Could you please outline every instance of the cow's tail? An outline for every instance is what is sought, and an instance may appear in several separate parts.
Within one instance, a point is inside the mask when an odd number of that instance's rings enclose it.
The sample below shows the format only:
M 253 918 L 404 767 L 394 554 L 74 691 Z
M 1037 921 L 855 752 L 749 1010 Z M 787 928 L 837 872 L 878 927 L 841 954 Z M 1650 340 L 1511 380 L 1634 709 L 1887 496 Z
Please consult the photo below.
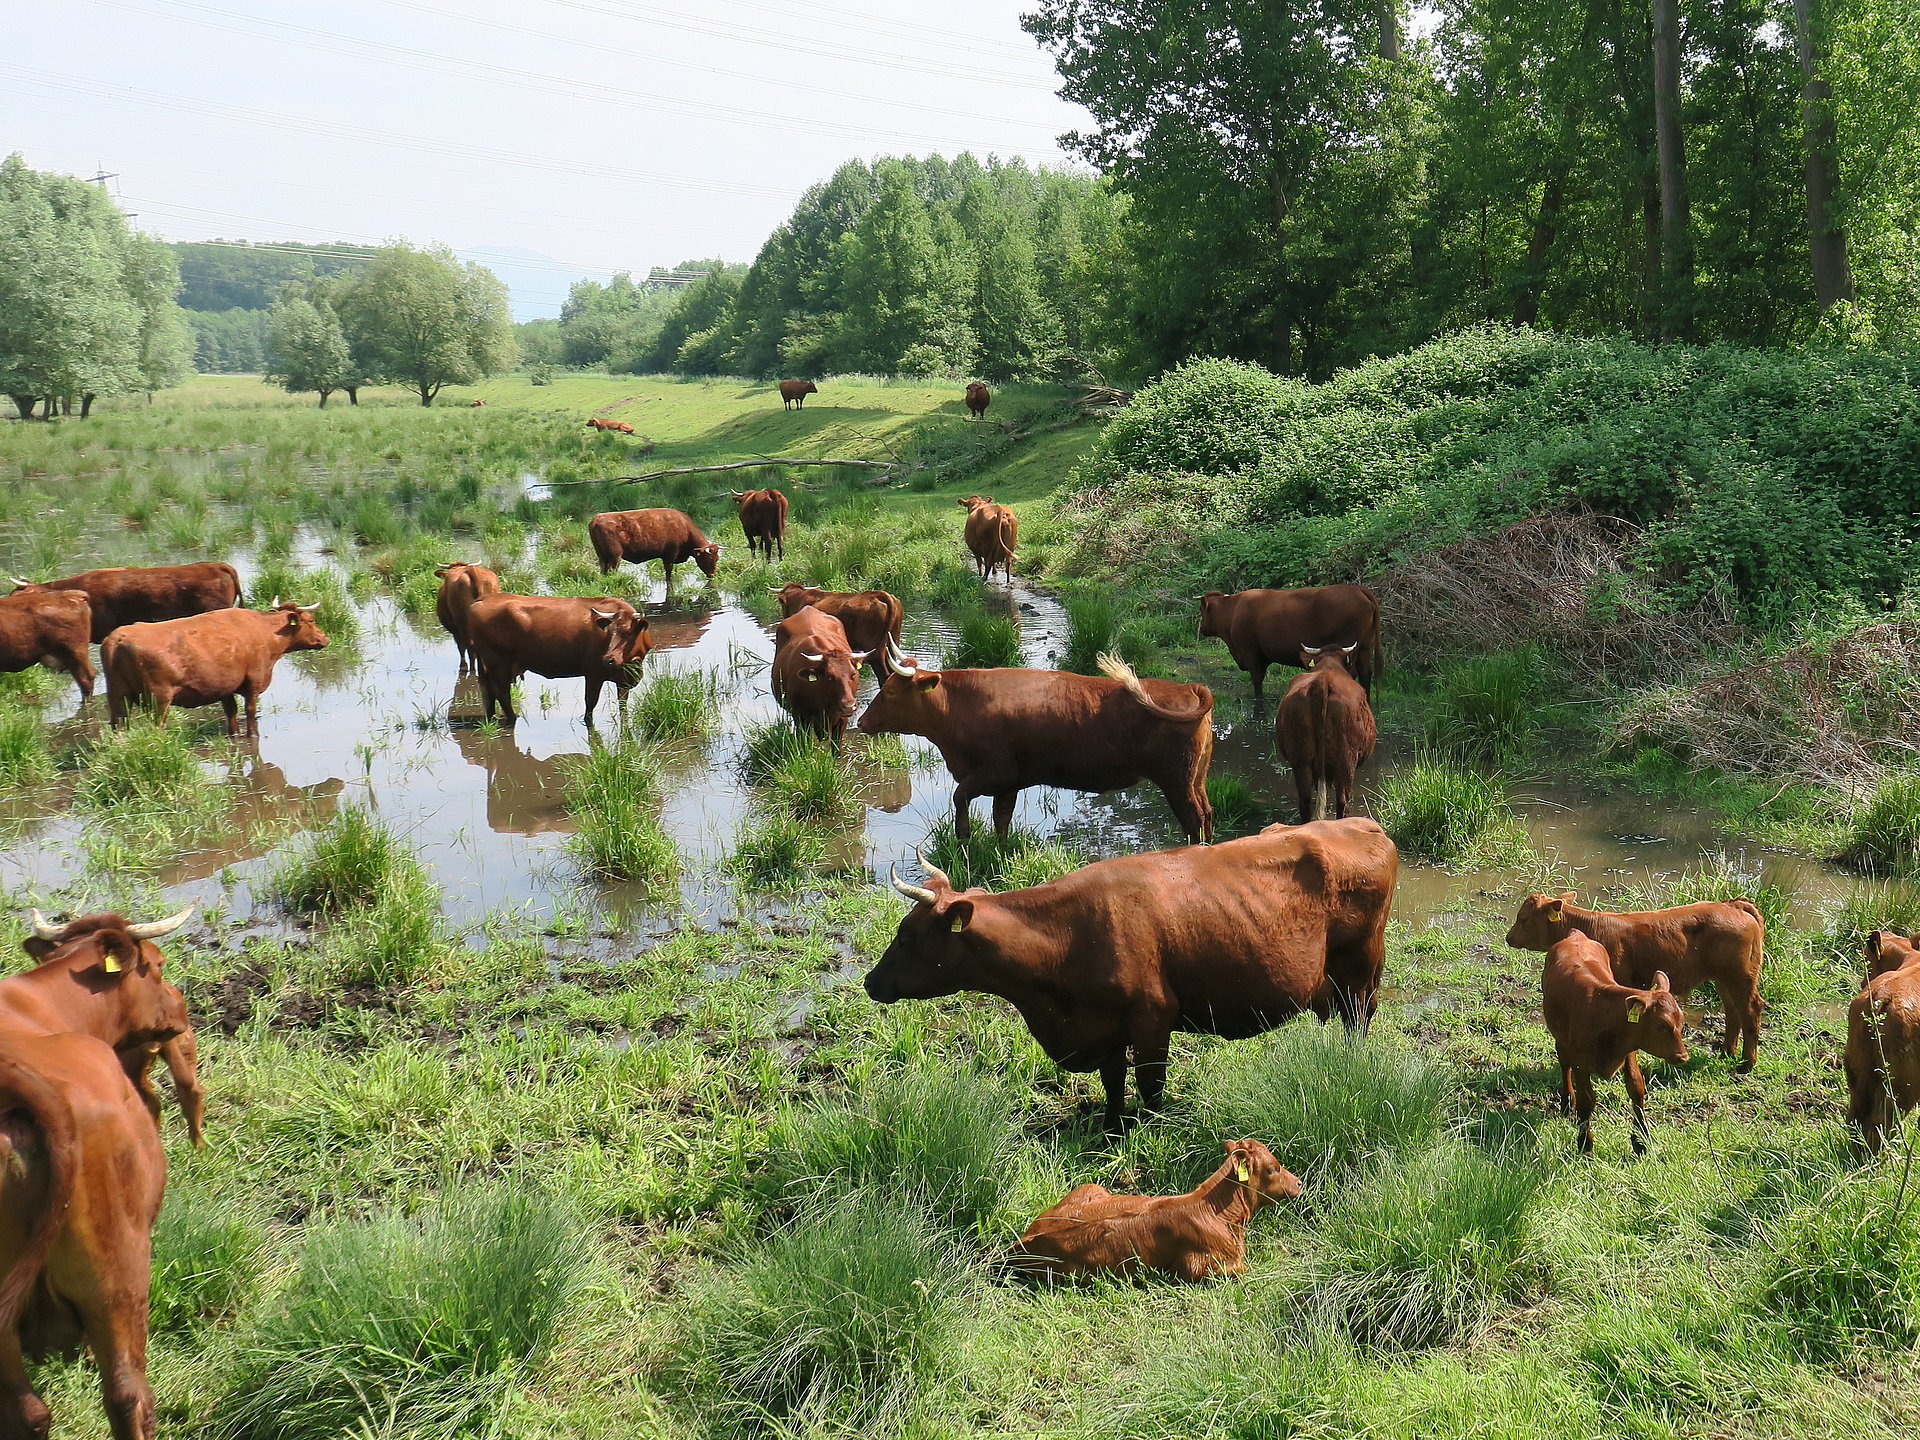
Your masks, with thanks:
M 14 1057 L 0 1053 L 0 1110 L 21 1109 L 29 1112 L 42 1134 L 48 1159 L 49 1185 L 40 1213 L 11 1269 L 0 1280 L 0 1333 L 12 1332 L 65 1220 L 72 1196 L 79 1140 L 78 1127 L 66 1097 L 52 1083 Z M 17 1166 L 17 1160 L 9 1155 L 5 1163 Z
M 1173 710 L 1155 701 L 1147 693 L 1136 672 L 1119 656 L 1109 651 L 1098 655 L 1097 665 L 1102 674 L 1121 683 L 1139 704 L 1155 715 L 1177 722 L 1193 722 L 1206 716 L 1213 708 L 1210 694 L 1190 711 Z
M 1366 644 L 1367 679 L 1364 683 L 1369 693 L 1383 671 L 1384 656 L 1379 598 L 1370 587 L 1361 586 L 1360 588 L 1373 605 L 1373 622 L 1372 633 Z
M 244 604 L 244 590 L 238 572 L 231 564 L 222 566 L 233 581 L 234 593 L 233 606 L 237 607 Z
M 1338 720 L 1332 705 L 1332 686 L 1317 680 L 1309 685 L 1308 692 L 1312 788 L 1310 797 L 1303 797 L 1303 820 L 1310 822 L 1328 818 L 1333 812 L 1330 762 Z

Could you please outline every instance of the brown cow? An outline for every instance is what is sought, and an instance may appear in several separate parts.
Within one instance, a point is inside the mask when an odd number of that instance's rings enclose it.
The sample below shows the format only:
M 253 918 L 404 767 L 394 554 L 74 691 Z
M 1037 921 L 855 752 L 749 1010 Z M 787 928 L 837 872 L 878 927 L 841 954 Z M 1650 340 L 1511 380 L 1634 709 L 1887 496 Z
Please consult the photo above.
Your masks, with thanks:
M 991 402 L 991 393 L 985 384 L 977 381 L 968 383 L 965 391 L 964 402 L 973 420 L 981 419 Z
M 1275 663 L 1306 667 L 1303 647 L 1327 648 L 1351 644 L 1357 647 L 1350 670 L 1369 696 L 1382 667 L 1379 604 L 1372 591 L 1357 584 L 1289 589 L 1253 589 L 1229 595 L 1214 591 L 1200 597 L 1199 637 L 1224 639 L 1236 666 L 1251 676 L 1255 698 L 1262 695 L 1267 669 Z
M 1764 922 L 1754 902 L 1746 897 L 1684 905 L 1656 911 L 1617 913 L 1583 909 L 1573 905 L 1574 891 L 1551 898 L 1535 892 L 1522 901 L 1506 943 L 1515 948 L 1544 951 L 1575 930 L 1603 944 L 1612 959 L 1614 975 L 1621 983 L 1646 988 L 1656 972 L 1666 972 L 1676 995 L 1684 999 L 1702 984 L 1712 980 L 1727 1009 L 1723 1052 L 1732 1056 L 1738 1041 L 1743 1049 L 1738 1072 L 1749 1072 L 1755 1064 L 1760 1020 L 1765 1008 L 1758 986 L 1764 958 Z
M 238 736 L 238 700 L 245 697 L 248 733 L 258 736 L 258 698 L 270 684 L 277 660 L 290 651 L 324 648 L 330 641 L 312 617 L 318 606 L 276 600 L 265 613 L 237 608 L 167 621 L 124 625 L 102 645 L 102 668 L 106 675 L 109 718 L 114 725 L 123 724 L 132 705 L 144 697 L 152 704 L 156 720 L 164 726 L 172 706 L 222 705 L 230 735 Z
M 865 652 L 877 679 L 885 680 L 885 658 L 890 644 L 897 648 L 901 638 L 904 619 L 904 606 L 894 595 L 878 589 L 859 592 L 832 592 L 791 581 L 771 592 L 779 597 L 783 615 L 790 616 L 808 605 L 840 620 L 850 646 Z
M 1186 1282 L 1245 1272 L 1245 1226 L 1261 1205 L 1298 1197 L 1303 1189 L 1297 1176 L 1280 1165 L 1268 1147 L 1256 1139 L 1226 1141 L 1226 1161 L 1190 1193 L 1168 1196 L 1117 1195 L 1097 1184 L 1082 1184 L 1037 1217 L 1010 1251 L 1015 1271 L 1049 1277 L 1083 1276 L 1106 1273 L 1132 1276 L 1151 1269 Z
M 116 628 L 130 623 L 169 620 L 237 606 L 241 591 L 239 577 L 232 566 L 221 562 L 200 562 L 181 565 L 149 567 L 119 567 L 87 571 L 40 585 L 12 576 L 16 594 L 44 590 L 75 590 L 87 594 L 92 608 L 91 641 L 99 644 Z
M 1293 827 L 1273 825 L 1254 837 L 1102 860 L 1046 884 L 994 895 L 977 888 L 959 892 L 931 865 L 925 888 L 894 880 L 895 888 L 916 902 L 864 984 L 870 997 L 883 1004 L 976 991 L 1011 1001 L 1048 1057 L 1067 1071 L 1101 1073 L 1109 1129 L 1121 1124 L 1130 1055 L 1144 1109 L 1161 1106 L 1170 1038 L 1175 1031 L 1243 1038 L 1266 1032 L 1305 1010 L 1364 1031 L 1373 1015 L 1384 957 L 1384 933 L 1397 873 L 1397 852 L 1378 824 L 1359 818 Z
M 975 495 L 957 501 L 968 510 L 964 531 L 965 543 L 973 556 L 982 579 L 990 581 L 995 570 L 1003 568 L 1011 584 L 1012 562 L 1016 557 L 1017 519 L 1011 507 L 994 503 L 990 497 Z
M 837 748 L 854 711 L 861 663 L 867 659 L 866 653 L 853 651 L 839 619 L 808 606 L 781 620 L 775 627 L 775 653 L 772 664 L 772 689 L 775 700 L 792 715 L 797 726 L 827 735 Z
M 38 662 L 67 673 L 79 689 L 83 700 L 92 697 L 96 676 L 88 650 L 92 616 L 89 598 L 80 592 L 48 590 L 36 587 L 0 598 L 0 672 L 18 672 Z
M 1334 648 L 1301 647 L 1310 667 L 1290 684 L 1275 711 L 1275 748 L 1292 769 L 1302 821 L 1347 817 L 1356 770 L 1372 755 L 1376 739 L 1376 725 L 1364 690 L 1346 669 L 1355 646 Z
M 1866 940 L 1867 973 L 1863 986 L 1850 1004 L 1844 1061 L 1849 1093 L 1848 1118 L 1857 1131 L 1857 1143 L 1871 1154 L 1879 1152 L 1902 1113 L 1920 1103 L 1920 935 L 1909 939 L 1890 931 L 1875 930 Z
M 487 403 L 484 399 L 476 399 L 469 400 L 468 404 L 470 408 L 475 408 L 484 407 Z
M 628 422 L 601 417 L 592 417 L 585 421 L 587 425 L 600 431 L 630 435 L 634 434 L 634 427 Z
M 477 599 L 468 611 L 468 641 L 480 680 L 485 714 L 490 719 L 498 708 L 509 725 L 517 720 L 510 689 L 528 670 L 548 678 L 584 678 L 584 721 L 590 729 L 603 685 L 613 683 L 622 697 L 637 681 L 640 667 L 651 646 L 647 619 L 625 600 L 605 596 L 587 598 L 531 596 L 502 593 Z
M 448 562 L 436 568 L 435 573 L 442 581 L 436 599 L 436 611 L 439 622 L 454 641 L 458 653 L 460 674 L 470 669 L 470 650 L 467 640 L 467 613 L 474 601 L 484 596 L 500 593 L 501 587 L 497 573 L 490 569 L 466 562 Z
M 57 928 L 36 915 L 30 950 L 43 963 L 0 984 L 0 1282 L 0 1433 L 45 1437 L 52 1417 L 27 1377 L 26 1362 L 88 1346 L 101 1374 L 103 1401 L 115 1440 L 154 1440 L 154 1399 L 145 1375 L 151 1234 L 164 1194 L 166 1163 L 159 1136 L 157 1100 L 145 1083 L 146 1067 L 157 1050 L 175 1066 L 177 1092 L 199 1144 L 198 1085 L 188 1068 L 192 1091 L 180 1087 L 179 1055 L 191 1060 L 191 1033 L 179 992 L 160 977 L 161 953 L 149 942 L 187 918 L 131 926 L 119 915 L 94 915 Z
M 787 497 L 775 487 L 743 492 L 731 492 L 736 501 L 738 516 L 746 538 L 750 559 L 758 550 L 770 564 L 775 559 L 776 547 L 780 558 L 784 559 L 784 537 L 789 507 Z
M 613 573 L 623 560 L 644 566 L 649 560 L 661 560 L 669 587 L 674 567 L 691 559 L 709 579 L 716 574 L 721 546 L 711 542 L 685 513 L 669 508 L 651 508 L 596 514 L 587 525 L 602 573 Z
M 1549 947 L 1542 974 L 1543 1017 L 1554 1042 L 1559 1073 L 1558 1092 L 1563 1115 L 1571 1108 L 1577 1113 L 1579 1150 L 1593 1152 L 1591 1118 L 1595 1102 L 1593 1077 L 1607 1078 L 1624 1068 L 1624 1082 L 1634 1111 L 1632 1147 L 1636 1155 L 1646 1150 L 1645 1084 L 1636 1053 L 1641 1050 L 1680 1065 L 1688 1058 L 1683 1036 L 1684 1012 L 1664 972 L 1655 972 L 1650 987 L 1636 988 L 1618 983 L 1606 946 L 1576 931 Z
M 1147 779 L 1161 790 L 1189 841 L 1210 839 L 1213 813 L 1205 788 L 1213 741 L 1211 692 L 1204 685 L 1140 679 L 1116 657 L 1101 656 L 1105 677 L 1023 668 L 925 670 L 890 652 L 890 674 L 857 722 L 862 734 L 889 732 L 921 735 L 934 741 L 955 781 L 956 834 L 963 839 L 971 835 L 970 802 L 979 795 L 992 796 L 995 833 L 1006 835 L 1021 790 L 1041 784 L 1103 794 Z
M 816 385 L 812 381 L 796 379 L 787 379 L 779 382 L 778 389 L 783 401 L 783 409 L 803 409 L 806 395 L 818 393 Z

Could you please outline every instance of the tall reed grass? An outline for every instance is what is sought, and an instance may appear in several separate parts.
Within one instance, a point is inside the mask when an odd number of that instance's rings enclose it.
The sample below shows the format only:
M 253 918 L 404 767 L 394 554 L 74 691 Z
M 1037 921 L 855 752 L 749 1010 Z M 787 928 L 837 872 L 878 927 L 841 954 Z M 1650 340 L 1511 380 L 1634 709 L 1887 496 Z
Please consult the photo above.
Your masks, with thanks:
M 976 825 L 966 841 L 959 840 L 951 820 L 942 820 L 930 831 L 924 851 L 926 858 L 948 875 L 957 889 L 980 886 L 997 891 L 1027 887 L 1048 882 L 1089 863 L 1089 857 L 1066 841 L 1045 839 L 1023 826 L 1010 826 L 1005 839 L 996 836 L 990 826 Z
M 948 649 L 942 662 L 944 668 L 981 668 L 1016 667 L 1024 665 L 1018 622 L 1010 616 L 975 611 L 961 616 L 957 638 Z
M 1892 774 L 1880 781 L 1870 798 L 1855 812 L 1840 859 L 1852 867 L 1873 875 L 1908 877 L 1920 876 L 1920 771 L 1905 771 Z
M 1428 746 L 1472 760 L 1495 765 L 1510 765 L 1525 757 L 1539 728 L 1541 681 L 1544 664 L 1542 656 L 1531 649 L 1473 657 L 1446 670 L 1435 691 L 1426 734 Z
M 591 875 L 610 880 L 638 880 L 654 886 L 670 885 L 679 875 L 682 863 L 679 851 L 660 819 L 660 774 L 658 764 L 640 744 L 635 732 L 624 729 L 610 741 L 594 741 L 586 755 L 566 761 L 565 804 L 579 825 L 569 847 Z
M 1525 829 L 1509 805 L 1505 786 L 1499 779 L 1430 753 L 1382 781 L 1374 807 L 1380 822 L 1401 849 L 1432 860 L 1490 866 L 1517 863 L 1532 852 Z

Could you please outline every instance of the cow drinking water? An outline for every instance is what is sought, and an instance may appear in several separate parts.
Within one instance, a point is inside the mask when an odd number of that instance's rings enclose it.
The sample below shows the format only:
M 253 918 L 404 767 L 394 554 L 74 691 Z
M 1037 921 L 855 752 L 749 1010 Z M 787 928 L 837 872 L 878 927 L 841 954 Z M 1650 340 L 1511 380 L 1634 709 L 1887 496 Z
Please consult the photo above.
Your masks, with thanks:
M 868 656 L 852 649 L 840 621 L 812 607 L 804 607 L 775 625 L 775 654 L 772 664 L 772 689 L 775 700 L 792 715 L 797 726 L 829 737 L 837 748 L 854 713 L 860 666 Z
M 643 565 L 655 559 L 662 561 L 666 582 L 671 587 L 674 566 L 692 560 L 709 579 L 716 573 L 721 546 L 710 541 L 688 515 L 672 508 L 651 508 L 594 515 L 587 526 L 602 574 L 613 573 L 623 561 Z
M 549 597 L 502 593 L 477 599 L 468 611 L 468 639 L 480 681 L 485 715 L 491 719 L 498 710 L 508 725 L 517 722 L 511 687 L 528 671 L 549 678 L 581 677 L 584 681 L 584 720 L 590 729 L 603 686 L 610 683 L 623 693 L 637 682 L 639 668 L 651 646 L 648 623 L 628 602 L 612 597 Z

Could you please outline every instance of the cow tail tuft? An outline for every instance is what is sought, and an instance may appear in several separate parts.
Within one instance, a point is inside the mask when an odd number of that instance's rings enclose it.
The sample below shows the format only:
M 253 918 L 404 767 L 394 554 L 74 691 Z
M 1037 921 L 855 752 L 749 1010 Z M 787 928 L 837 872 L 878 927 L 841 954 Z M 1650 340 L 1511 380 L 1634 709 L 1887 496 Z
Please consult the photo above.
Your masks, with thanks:
M 51 1180 L 43 1211 L 11 1269 L 0 1280 L 0 1334 L 14 1331 L 32 1287 L 38 1279 L 64 1221 L 73 1195 L 75 1162 L 79 1143 L 78 1127 L 69 1103 L 56 1087 L 16 1058 L 0 1053 L 0 1109 L 19 1108 L 30 1113 L 45 1139 Z
M 1211 710 L 1210 695 L 1191 713 L 1172 710 L 1155 701 L 1148 695 L 1135 670 L 1116 653 L 1103 651 L 1097 658 L 1097 667 L 1103 675 L 1122 684 L 1138 703 L 1155 715 L 1174 721 L 1191 722 L 1201 718 Z

